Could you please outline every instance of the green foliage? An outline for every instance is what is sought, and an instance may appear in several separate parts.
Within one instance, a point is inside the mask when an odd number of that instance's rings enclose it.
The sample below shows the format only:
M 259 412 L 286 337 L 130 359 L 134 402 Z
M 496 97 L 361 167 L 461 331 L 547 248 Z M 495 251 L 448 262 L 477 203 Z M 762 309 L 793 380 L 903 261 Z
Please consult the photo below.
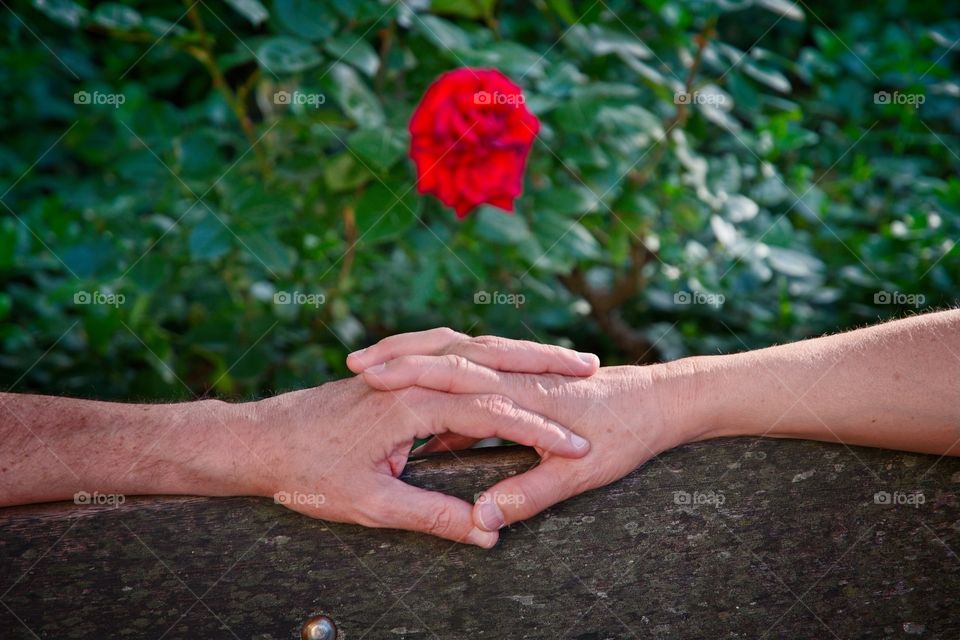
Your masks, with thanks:
M 0 379 L 8 388 L 109 397 L 188 397 L 201 393 L 246 396 L 311 385 L 342 372 L 346 352 L 390 333 L 433 326 L 561 342 L 600 351 L 607 363 L 759 346 L 956 303 L 960 270 L 960 161 L 957 62 L 960 21 L 944 6 L 894 0 L 810 9 L 784 0 L 729 1 L 675 0 L 572 2 L 297 0 L 114 4 L 47 0 L 2 13 L 0 189 Z M 405 126 L 417 101 L 437 74 L 461 66 L 498 67 L 524 88 L 528 106 L 543 122 L 515 217 L 484 207 L 462 222 L 433 199 L 417 195 Z M 478 304 L 474 296 L 481 292 L 522 295 L 522 304 Z

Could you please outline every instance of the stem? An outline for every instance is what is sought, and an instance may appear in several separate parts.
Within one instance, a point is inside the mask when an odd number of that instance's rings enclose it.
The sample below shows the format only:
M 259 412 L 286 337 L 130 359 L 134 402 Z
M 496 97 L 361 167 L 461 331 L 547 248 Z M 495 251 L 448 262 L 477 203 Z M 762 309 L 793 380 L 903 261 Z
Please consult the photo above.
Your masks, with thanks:
M 388 26 L 381 31 L 381 41 L 379 53 L 380 63 L 376 76 L 374 80 L 376 94 L 382 98 L 384 87 L 386 80 L 388 58 L 392 47 L 395 36 L 395 23 L 392 19 Z
M 356 247 L 359 241 L 356 224 L 355 211 L 353 204 L 346 204 L 343 210 L 344 236 L 346 247 L 336 284 L 327 297 L 322 315 L 325 320 L 330 320 L 333 314 L 334 300 L 342 295 L 346 287 L 354 262 L 356 251 Z M 355 200 L 359 200 L 362 190 L 358 189 Z
M 271 174 L 269 165 L 262 149 L 257 143 L 257 138 L 254 125 L 247 112 L 244 103 L 230 87 L 221 71 L 217 65 L 212 40 L 195 5 L 191 5 L 188 0 L 184 0 L 189 18 L 198 34 L 202 48 L 198 49 L 194 47 L 187 50 L 209 71 L 213 84 L 221 93 L 237 118 L 246 137 L 257 159 L 261 173 L 266 180 Z
M 575 267 L 570 274 L 559 276 L 560 282 L 571 292 L 581 296 L 590 304 L 592 316 L 601 330 L 632 358 L 641 363 L 655 362 L 658 355 L 647 338 L 633 329 L 621 316 L 619 308 L 646 287 L 646 281 L 641 271 L 656 255 L 634 236 L 629 240 L 630 266 L 616 277 L 613 286 L 608 290 L 599 290 L 589 283 L 581 269 Z M 642 187 L 650 179 L 669 145 L 669 133 L 674 127 L 686 125 L 688 117 L 687 104 L 678 104 L 675 114 L 663 122 L 664 136 L 653 143 L 656 147 L 642 170 L 631 171 L 630 179 L 635 187 Z M 695 38 L 697 49 L 687 74 L 684 85 L 686 94 L 690 93 L 701 65 L 703 53 L 710 39 L 715 33 L 716 18 L 712 16 Z

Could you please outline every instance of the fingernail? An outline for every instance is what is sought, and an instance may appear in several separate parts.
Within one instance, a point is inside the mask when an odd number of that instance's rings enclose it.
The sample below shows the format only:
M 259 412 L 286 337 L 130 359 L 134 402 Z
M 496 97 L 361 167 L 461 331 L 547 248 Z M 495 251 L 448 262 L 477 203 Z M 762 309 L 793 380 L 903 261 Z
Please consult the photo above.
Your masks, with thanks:
M 487 549 L 492 548 L 498 542 L 499 534 L 495 531 L 485 531 L 475 527 L 468 534 L 465 539 L 466 542 Z
M 584 448 L 588 446 L 588 441 L 582 437 L 576 434 L 571 434 L 570 441 L 574 448 L 579 450 Z
M 493 532 L 498 530 L 503 527 L 505 523 L 503 515 L 498 507 L 490 498 L 485 496 L 484 501 L 480 506 L 477 515 L 483 528 L 489 532 Z
M 365 348 L 354 351 L 349 354 L 348 353 L 348 357 L 352 357 L 356 358 L 362 356 L 362 355 L 366 350 L 366 348 Z
M 364 371 L 366 372 L 375 374 L 379 374 L 384 371 L 386 367 L 386 363 L 381 363 L 376 365 L 369 367 Z
M 579 357 L 584 363 L 592 365 L 599 365 L 599 358 L 594 354 L 590 353 L 578 352 Z

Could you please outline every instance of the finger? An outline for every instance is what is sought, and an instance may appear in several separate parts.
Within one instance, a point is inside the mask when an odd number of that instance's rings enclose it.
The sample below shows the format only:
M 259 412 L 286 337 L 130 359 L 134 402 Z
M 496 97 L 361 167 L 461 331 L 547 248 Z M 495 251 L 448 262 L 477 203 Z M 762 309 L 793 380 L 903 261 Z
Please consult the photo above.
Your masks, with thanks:
M 414 487 L 394 478 L 384 478 L 381 489 L 386 499 L 379 501 L 377 513 L 372 514 L 377 526 L 423 532 L 446 539 L 492 549 L 499 537 L 496 532 L 480 530 L 473 524 L 472 505 L 464 501 L 442 493 L 428 491 Z
M 599 369 L 599 359 L 595 354 L 583 353 L 557 346 L 493 336 L 483 336 L 472 338 L 447 328 L 440 328 L 427 331 L 403 334 L 389 337 L 366 349 L 350 354 L 347 361 L 348 367 L 357 374 L 367 368 L 404 355 L 435 355 L 445 352 L 462 356 L 471 361 L 501 371 L 528 373 L 553 373 L 572 376 L 591 376 Z
M 599 360 L 596 355 L 589 353 L 582 353 L 558 346 L 492 336 L 482 336 L 454 342 L 447 349 L 448 353 L 460 355 L 477 364 L 483 365 L 499 371 L 525 373 L 553 373 L 577 377 L 593 375 L 599 368 Z
M 474 438 L 498 437 L 543 450 L 566 458 L 579 458 L 587 454 L 590 447 L 588 441 L 557 423 L 541 415 L 520 407 L 507 397 L 494 394 L 462 395 L 438 394 L 431 402 L 438 403 L 432 408 L 436 417 L 432 425 L 434 434 L 449 432 Z
M 477 500 L 473 509 L 473 520 L 477 527 L 486 531 L 496 531 L 502 527 L 531 517 L 543 510 L 577 493 L 569 479 L 570 464 L 558 458 L 549 458 L 529 471 L 503 480 L 486 491 Z
M 364 370 L 361 375 L 365 382 L 373 388 L 381 390 L 395 390 L 414 386 L 418 386 L 448 393 L 492 393 L 502 389 L 510 374 L 504 374 L 482 365 L 477 364 L 462 356 L 448 354 L 446 355 L 412 355 L 402 356 Z
M 411 455 L 425 455 L 434 453 L 451 452 L 470 448 L 482 439 L 464 436 L 453 433 L 446 433 L 435 436 L 427 442 L 411 451 Z
M 430 330 L 400 334 L 388 337 L 371 346 L 349 354 L 347 358 L 347 366 L 355 373 L 359 373 L 368 367 L 403 355 L 414 354 L 432 354 L 441 352 L 454 341 L 469 339 L 466 335 L 447 328 L 435 328 Z

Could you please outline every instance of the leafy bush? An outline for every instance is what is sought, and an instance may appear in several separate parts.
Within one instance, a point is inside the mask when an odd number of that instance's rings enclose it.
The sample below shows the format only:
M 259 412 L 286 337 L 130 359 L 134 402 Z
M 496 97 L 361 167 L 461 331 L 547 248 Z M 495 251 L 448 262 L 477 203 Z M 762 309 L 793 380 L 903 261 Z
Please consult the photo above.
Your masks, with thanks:
M 942 6 L 902 2 L 839 4 L 816 11 L 785 0 L 537 2 L 276 0 L 269 8 L 257 0 L 81 5 L 68 0 L 40 0 L 4 13 L 0 71 L 2 211 L 0 219 L 0 378 L 7 387 L 104 397 L 191 398 L 194 394 L 253 395 L 315 384 L 342 372 L 345 352 L 391 333 L 440 325 L 597 349 L 608 364 L 764 345 L 957 302 L 960 223 L 957 52 L 960 22 Z M 528 107 L 542 120 L 516 216 L 483 207 L 462 222 L 436 201 L 416 194 L 405 123 L 426 87 L 440 73 L 460 66 L 497 67 L 524 88 Z

